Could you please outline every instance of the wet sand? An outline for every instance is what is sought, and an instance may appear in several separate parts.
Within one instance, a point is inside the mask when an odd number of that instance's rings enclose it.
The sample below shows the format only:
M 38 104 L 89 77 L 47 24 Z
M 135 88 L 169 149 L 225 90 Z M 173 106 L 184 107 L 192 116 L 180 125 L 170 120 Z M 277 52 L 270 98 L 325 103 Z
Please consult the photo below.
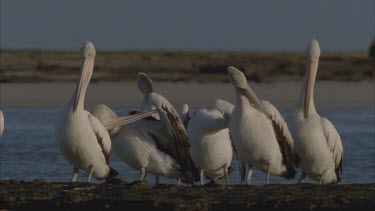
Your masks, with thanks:
M 194 186 L 160 185 L 152 187 L 146 183 L 134 183 L 118 182 L 114 184 L 68 183 L 52 183 L 41 181 L 27 182 L 12 180 L 7 181 L 0 181 L 0 210 L 11 210 L 15 209 L 30 210 L 102 210 L 106 209 L 117 210 L 203 210 L 240 210 L 244 209 L 259 210 L 343 210 L 371 210 L 375 205 L 375 184 L 319 185 L 308 184 L 296 185 L 278 185 L 248 186 L 236 185 L 228 187 L 222 186 Z
M 76 85 L 72 82 L 64 83 L 6 83 L 0 85 L 1 91 L 0 95 L 1 107 L 10 108 L 59 108 L 63 107 L 73 93 Z M 375 109 L 375 84 L 372 82 L 340 82 L 318 81 L 315 86 L 315 101 L 317 109 Z M 235 96 L 233 88 L 230 83 L 221 83 L 217 82 L 213 83 L 180 82 L 176 83 L 170 82 L 155 82 L 154 87 L 155 91 L 162 94 L 166 97 L 175 105 L 179 105 L 183 103 L 189 104 L 192 108 L 207 107 L 211 106 L 215 99 L 224 99 L 235 103 Z M 85 101 L 86 107 L 90 108 L 91 106 L 102 103 L 114 108 L 134 108 L 138 106 L 142 98 L 142 94 L 137 88 L 136 83 L 132 82 L 103 82 L 99 83 L 90 83 Z M 263 83 L 250 82 L 251 86 L 260 98 L 268 100 L 279 108 L 288 109 L 293 109 L 299 96 L 301 83 L 297 82 Z

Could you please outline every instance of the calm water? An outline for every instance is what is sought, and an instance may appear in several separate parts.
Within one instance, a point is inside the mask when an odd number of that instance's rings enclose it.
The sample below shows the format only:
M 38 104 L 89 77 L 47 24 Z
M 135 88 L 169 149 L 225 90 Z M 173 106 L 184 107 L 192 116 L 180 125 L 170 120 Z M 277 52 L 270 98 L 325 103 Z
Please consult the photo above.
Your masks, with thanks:
M 0 179 L 14 179 L 30 181 L 39 178 L 49 181 L 70 181 L 72 173 L 72 167 L 63 157 L 60 153 L 54 138 L 54 130 L 53 126 L 57 115 L 58 110 L 14 109 L 9 109 L 4 111 L 6 122 L 6 128 L 0 143 Z M 339 111 L 320 111 L 320 114 L 329 118 L 336 127 L 340 134 L 343 142 L 345 156 L 343 170 L 342 183 L 375 183 L 375 114 L 373 110 L 341 110 Z M 130 182 L 138 178 L 138 171 L 131 169 L 114 155 L 111 157 L 111 165 L 120 172 L 121 176 Z M 233 184 L 239 183 L 238 168 L 237 162 L 234 158 L 231 165 L 236 169 L 230 176 L 230 182 Z M 253 177 L 254 184 L 264 184 L 267 176 L 263 173 L 255 170 Z M 298 181 L 299 175 L 294 181 L 288 181 L 275 176 L 271 176 L 271 183 L 294 183 Z M 80 172 L 78 181 L 87 181 L 87 173 Z M 160 182 L 169 183 L 175 183 L 177 181 L 163 178 Z M 155 182 L 152 175 L 148 175 L 147 180 L 151 183 Z M 282 112 L 286 119 L 290 118 L 287 112 Z M 119 111 L 120 114 L 126 111 Z

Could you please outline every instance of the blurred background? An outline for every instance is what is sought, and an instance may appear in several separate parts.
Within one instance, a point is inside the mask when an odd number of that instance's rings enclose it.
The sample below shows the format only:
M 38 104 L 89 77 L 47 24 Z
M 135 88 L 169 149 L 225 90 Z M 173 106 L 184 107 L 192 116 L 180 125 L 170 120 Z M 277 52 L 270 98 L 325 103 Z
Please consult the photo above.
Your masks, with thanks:
M 156 91 L 164 95 L 177 107 L 185 102 L 194 109 L 212 106 L 215 99 L 219 98 L 235 102 L 234 92 L 226 73 L 227 65 L 235 66 L 245 73 L 252 87 L 261 99 L 267 99 L 280 109 L 284 117 L 289 121 L 300 91 L 300 85 L 306 69 L 305 49 L 313 37 L 320 42 L 321 54 L 315 89 L 315 100 L 318 112 L 332 121 L 341 135 L 345 153 L 343 183 L 375 183 L 375 87 L 374 83 L 375 61 L 375 0 L 354 1 L 344 0 L 235 1 L 215 0 L 200 1 L 196 0 L 186 1 L 163 0 L 155 1 L 136 0 L 130 1 L 119 0 L 94 2 L 89 0 L 76 1 L 24 0 L 0 0 L 0 108 L 5 114 L 5 132 L 0 142 L 0 179 L 14 179 L 31 180 L 39 178 L 51 181 L 69 181 L 73 169 L 61 155 L 54 139 L 54 125 L 58 113 L 72 95 L 80 70 L 80 48 L 86 40 L 93 41 L 97 50 L 94 71 L 85 102 L 87 111 L 97 103 L 105 103 L 122 115 L 130 109 L 138 107 L 142 97 L 136 86 L 135 80 L 138 72 L 145 72 L 152 78 Z M 132 181 L 137 178 L 138 172 L 129 168 L 114 155 L 111 161 L 125 179 Z M 236 170 L 230 177 L 232 185 L 238 182 L 237 162 L 234 157 L 233 165 Z M 264 174 L 256 171 L 255 184 L 264 184 Z M 296 183 L 274 177 L 270 181 L 278 183 Z M 81 173 L 79 180 L 86 181 L 86 175 Z M 170 179 L 163 182 L 176 182 Z
M 2 82 L 13 82 L 60 81 L 76 79 L 76 71 L 80 64 L 79 50 L 84 40 L 91 40 L 98 50 L 94 79 L 102 81 L 133 80 L 138 71 L 147 72 L 155 80 L 182 81 L 226 81 L 225 68 L 229 65 L 234 65 L 242 69 L 250 80 L 261 82 L 285 80 L 300 80 L 305 70 L 304 51 L 309 41 L 314 37 L 320 42 L 322 53 L 318 79 L 348 81 L 372 80 L 372 70 L 369 61 L 370 46 L 374 39 L 374 18 L 375 4 L 373 0 L 366 0 L 355 2 L 350 0 L 318 1 L 305 1 L 293 0 L 286 2 L 266 0 L 262 1 L 242 1 L 230 2 L 219 0 L 178 2 L 165 0 L 154 2 L 144 1 L 116 1 L 94 3 L 88 0 L 54 2 L 46 0 L 26 1 L 1 0 L 1 60 Z

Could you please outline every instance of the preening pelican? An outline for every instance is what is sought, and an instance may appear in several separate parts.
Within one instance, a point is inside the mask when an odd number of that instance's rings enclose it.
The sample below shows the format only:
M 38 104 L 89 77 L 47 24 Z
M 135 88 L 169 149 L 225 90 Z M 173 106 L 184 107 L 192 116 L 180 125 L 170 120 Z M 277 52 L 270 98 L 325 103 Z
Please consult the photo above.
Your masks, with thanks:
M 0 137 L 1 139 L 4 129 L 4 116 L 1 110 L 0 113 Z
M 159 175 L 164 176 L 168 178 L 183 179 L 189 182 L 193 182 L 198 175 L 198 172 L 191 158 L 188 150 L 189 144 L 187 140 L 186 130 L 172 105 L 162 96 L 156 93 L 151 93 L 148 97 L 151 103 L 150 107 L 155 108 L 158 112 L 158 118 L 160 115 L 160 121 L 153 117 L 142 120 L 130 125 L 122 126 L 118 134 L 114 136 L 112 140 L 114 153 L 123 161 L 131 167 L 140 171 L 139 180 L 143 181 L 147 173 L 156 174 L 156 179 L 155 183 L 159 184 Z M 104 125 L 107 126 L 105 118 L 109 118 L 110 115 L 103 115 L 103 111 L 102 116 L 98 118 L 104 122 Z
M 226 185 L 229 185 L 228 175 L 232 158 L 232 144 L 230 138 L 228 126 L 230 120 L 225 118 L 223 113 L 217 109 L 200 109 L 194 112 L 189 113 L 187 104 L 183 104 L 181 108 L 181 115 L 185 125 L 187 128 L 187 133 L 191 147 L 189 148 L 191 156 L 193 160 L 200 172 L 200 184 L 204 185 L 204 175 L 212 179 L 214 183 L 218 183 L 218 180 L 224 176 Z M 228 106 L 231 113 L 233 105 L 224 101 L 219 101 L 220 110 L 226 110 L 221 106 Z
M 328 119 L 320 117 L 316 111 L 313 98 L 314 90 L 314 86 L 318 65 L 320 53 L 319 43 L 314 38 L 310 43 L 307 49 L 307 56 L 308 58 L 306 74 L 304 79 L 300 96 L 296 108 L 294 116 L 295 121 L 292 127 L 295 140 L 295 149 L 301 159 L 301 167 L 303 172 L 300 181 L 301 183 L 306 176 L 321 183 L 335 183 L 340 181 L 340 174 L 342 172 L 343 149 L 340 137 L 334 126 Z
M 252 90 L 248 85 L 245 75 L 240 71 L 233 67 L 228 67 L 228 73 L 231 81 L 234 86 L 236 94 L 236 104 L 234 109 L 230 118 L 230 130 L 233 142 L 242 164 L 248 164 L 248 172 L 246 180 L 246 184 L 250 184 L 253 168 L 254 167 L 266 173 L 267 173 L 267 184 L 269 184 L 269 174 L 281 176 L 287 179 L 293 179 L 296 173 L 296 168 L 298 164 L 298 158 L 293 150 L 293 140 L 287 126 L 282 117 L 274 106 L 270 103 L 266 101 L 261 102 Z M 242 168 L 241 180 L 244 181 L 244 172 Z
M 117 176 L 118 172 L 109 166 L 109 157 L 111 149 L 111 141 L 108 133 L 99 120 L 88 112 L 84 110 L 84 100 L 87 88 L 92 75 L 96 51 L 94 46 L 91 42 L 87 41 L 83 46 L 81 50 L 82 62 L 81 71 L 81 75 L 76 88 L 72 97 L 60 115 L 60 118 L 55 128 L 56 138 L 63 156 L 73 165 L 74 169 L 72 180 L 72 182 L 75 182 L 77 178 L 79 169 L 89 173 L 88 181 L 90 182 L 92 176 L 98 179 L 105 179 Z

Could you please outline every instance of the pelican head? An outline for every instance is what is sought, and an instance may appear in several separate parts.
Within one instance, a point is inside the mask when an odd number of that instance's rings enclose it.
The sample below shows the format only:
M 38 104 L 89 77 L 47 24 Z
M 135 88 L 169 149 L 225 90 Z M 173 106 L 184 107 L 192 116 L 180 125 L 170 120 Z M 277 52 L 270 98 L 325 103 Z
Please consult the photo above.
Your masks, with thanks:
M 234 105 L 224 100 L 218 99 L 215 102 L 215 106 L 214 104 L 215 109 L 216 109 L 222 113 L 222 114 L 225 118 L 229 119 L 234 108 Z
M 306 53 L 308 59 L 311 60 L 315 59 L 318 60 L 321 52 L 320 49 L 318 41 L 314 38 L 310 41 L 310 42 L 307 48 Z
M 78 108 L 82 108 L 83 110 L 83 104 L 84 98 L 88 84 L 89 84 L 93 70 L 95 55 L 96 55 L 96 51 L 94 46 L 90 41 L 86 41 L 84 45 L 82 46 L 81 51 L 82 62 L 81 67 L 81 73 L 80 78 L 78 82 L 75 94 L 75 96 L 73 104 L 73 111 L 75 112 Z
M 234 86 L 240 88 L 240 89 L 244 89 L 248 88 L 248 85 L 247 80 L 245 76 L 241 71 L 234 67 L 231 66 L 227 68 L 227 71 L 229 75 L 230 79 Z
M 309 44 L 307 48 L 306 54 L 308 62 L 307 63 L 307 69 L 305 79 L 305 87 L 303 106 L 304 116 L 307 117 L 311 111 L 311 107 L 315 105 L 311 105 L 313 100 L 313 91 L 318 65 L 320 54 L 320 49 L 318 41 L 314 38 Z
M 190 119 L 189 110 L 189 106 L 186 104 L 182 104 L 179 109 L 179 115 L 181 119 L 184 124 L 185 128 L 186 128 Z
M 86 41 L 82 47 L 81 50 L 81 56 L 83 59 L 94 58 L 95 58 L 96 52 L 95 48 L 92 42 L 88 41 Z
M 140 72 L 137 77 L 137 84 L 140 91 L 145 95 L 150 93 L 153 92 L 152 81 L 147 75 L 147 74 Z
M 257 109 L 261 111 L 265 111 L 259 99 L 248 85 L 247 80 L 245 76 L 241 71 L 236 68 L 231 66 L 232 67 L 228 67 L 227 71 L 231 80 L 232 84 L 235 86 L 236 92 L 240 94 L 245 96 L 249 101 L 250 103 L 254 104 Z

